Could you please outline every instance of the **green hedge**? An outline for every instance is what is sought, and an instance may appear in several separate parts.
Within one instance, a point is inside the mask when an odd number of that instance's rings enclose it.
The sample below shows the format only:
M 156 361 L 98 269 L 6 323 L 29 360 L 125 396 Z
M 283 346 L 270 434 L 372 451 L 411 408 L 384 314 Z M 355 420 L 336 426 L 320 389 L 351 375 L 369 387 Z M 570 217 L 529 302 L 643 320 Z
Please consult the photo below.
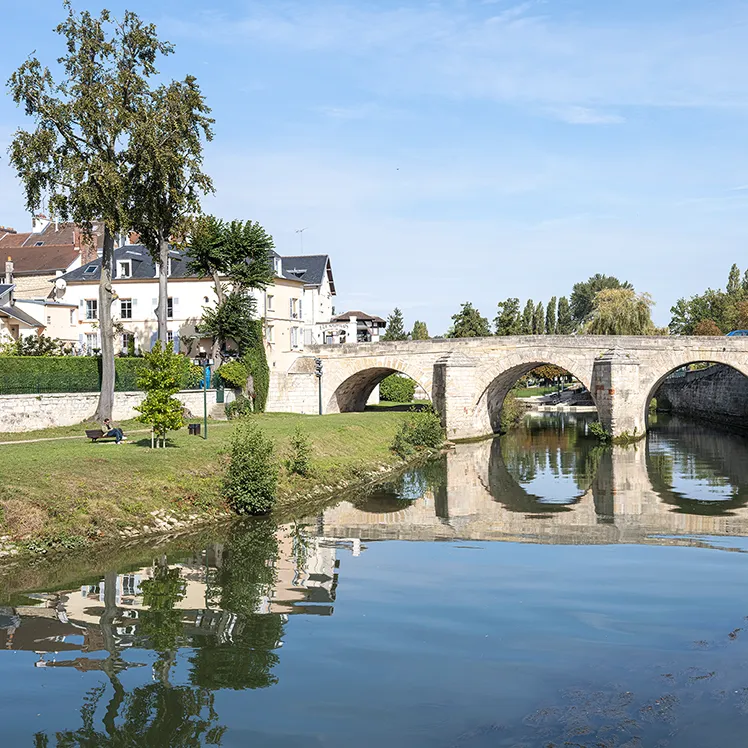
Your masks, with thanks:
M 100 387 L 101 359 L 93 357 L 56 356 L 52 357 L 34 356 L 20 357 L 0 357 L 0 394 L 68 393 L 73 392 L 97 392 Z M 143 358 L 116 358 L 115 363 L 115 391 L 133 391 L 138 389 L 137 384 L 138 369 L 144 364 Z
M 409 403 L 413 401 L 414 397 L 416 384 L 414 380 L 398 374 L 392 374 L 383 380 L 380 385 L 380 400 L 385 401 L 399 403 Z

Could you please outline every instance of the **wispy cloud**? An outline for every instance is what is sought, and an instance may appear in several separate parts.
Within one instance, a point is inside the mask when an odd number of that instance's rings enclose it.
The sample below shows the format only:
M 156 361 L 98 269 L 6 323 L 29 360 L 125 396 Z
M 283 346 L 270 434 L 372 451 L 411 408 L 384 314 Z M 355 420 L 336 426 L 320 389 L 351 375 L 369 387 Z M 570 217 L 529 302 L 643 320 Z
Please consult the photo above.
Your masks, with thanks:
M 621 124 L 626 120 L 620 115 L 605 112 L 586 107 L 578 106 L 566 106 L 564 107 L 558 107 L 547 110 L 551 116 L 569 124 L 586 125 L 600 125 Z

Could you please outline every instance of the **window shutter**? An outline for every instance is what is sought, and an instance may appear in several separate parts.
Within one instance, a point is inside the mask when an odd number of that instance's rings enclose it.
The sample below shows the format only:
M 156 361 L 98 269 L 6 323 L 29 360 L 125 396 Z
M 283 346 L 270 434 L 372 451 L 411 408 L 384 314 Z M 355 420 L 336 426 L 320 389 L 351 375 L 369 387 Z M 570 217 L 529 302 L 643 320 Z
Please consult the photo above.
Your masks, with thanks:
M 85 350 L 85 337 L 84 333 L 80 333 L 79 336 L 79 344 L 82 350 Z
M 178 354 L 180 350 L 179 334 L 178 330 L 173 333 L 173 351 Z
M 152 301 L 152 305 L 155 309 L 156 306 L 157 308 L 158 300 L 157 298 L 153 298 Z
M 150 344 L 150 348 L 152 351 L 154 347 L 157 340 L 158 336 L 157 332 L 153 332 L 151 335 Z
M 299 319 L 303 319 L 302 306 L 302 301 L 303 300 L 299 299 L 298 309 Z
M 85 299 L 81 299 L 79 303 L 80 308 L 84 308 L 85 306 Z
M 178 305 L 179 303 L 179 299 L 177 298 L 173 298 L 172 301 L 172 305 L 173 307 Z
M 133 307 L 137 306 L 137 298 L 132 298 L 131 301 L 132 308 Z
M 293 318 L 293 299 L 290 299 L 289 302 L 289 318 Z

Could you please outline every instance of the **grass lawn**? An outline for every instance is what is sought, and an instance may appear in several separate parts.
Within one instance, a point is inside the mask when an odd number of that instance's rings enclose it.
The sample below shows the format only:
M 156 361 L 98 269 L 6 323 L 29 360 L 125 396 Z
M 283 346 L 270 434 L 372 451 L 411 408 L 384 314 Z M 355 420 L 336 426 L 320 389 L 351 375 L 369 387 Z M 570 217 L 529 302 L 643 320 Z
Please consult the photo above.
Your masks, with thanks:
M 546 386 L 544 387 L 539 387 L 519 388 L 511 390 L 511 392 L 515 397 L 522 398 L 526 398 L 545 395 L 558 391 L 558 386 Z
M 113 443 L 92 443 L 84 438 L 0 445 L 0 506 L 2 510 L 1 533 L 16 536 L 54 532 L 85 535 L 117 527 L 137 525 L 139 519 L 148 518 L 151 510 L 163 508 L 194 512 L 224 511 L 220 495 L 220 484 L 233 422 L 209 422 L 208 440 L 189 435 L 186 428 L 172 435 L 167 449 L 150 450 L 150 433 L 132 433 L 143 426 L 137 422 L 121 422 L 129 440 L 118 446 Z M 298 425 L 308 436 L 312 444 L 314 476 L 309 479 L 280 475 L 279 499 L 289 498 L 296 490 L 308 490 L 317 483 L 328 484 L 349 478 L 367 467 L 397 462 L 389 448 L 399 425 L 408 414 L 386 411 L 315 416 L 292 414 L 265 414 L 251 417 L 275 442 L 279 461 L 287 455 L 290 437 Z M 82 425 L 20 434 L 0 434 L 0 443 L 38 438 L 81 436 Z

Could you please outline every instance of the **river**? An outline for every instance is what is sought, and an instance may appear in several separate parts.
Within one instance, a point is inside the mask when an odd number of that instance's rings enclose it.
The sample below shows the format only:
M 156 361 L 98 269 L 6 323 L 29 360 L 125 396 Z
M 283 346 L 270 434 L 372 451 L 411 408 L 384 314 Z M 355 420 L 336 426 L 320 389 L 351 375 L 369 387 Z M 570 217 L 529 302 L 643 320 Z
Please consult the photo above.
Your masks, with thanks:
M 657 418 L 647 439 L 634 447 L 602 447 L 588 435 L 585 416 L 544 414 L 503 438 L 459 446 L 439 461 L 408 472 L 393 483 L 344 500 L 314 516 L 280 525 L 263 518 L 209 531 L 201 537 L 122 547 L 115 555 L 41 563 L 0 578 L 0 731 L 7 746 L 202 746 L 478 748 L 498 747 L 744 746 L 748 723 L 748 456 L 745 438 L 673 418 Z

